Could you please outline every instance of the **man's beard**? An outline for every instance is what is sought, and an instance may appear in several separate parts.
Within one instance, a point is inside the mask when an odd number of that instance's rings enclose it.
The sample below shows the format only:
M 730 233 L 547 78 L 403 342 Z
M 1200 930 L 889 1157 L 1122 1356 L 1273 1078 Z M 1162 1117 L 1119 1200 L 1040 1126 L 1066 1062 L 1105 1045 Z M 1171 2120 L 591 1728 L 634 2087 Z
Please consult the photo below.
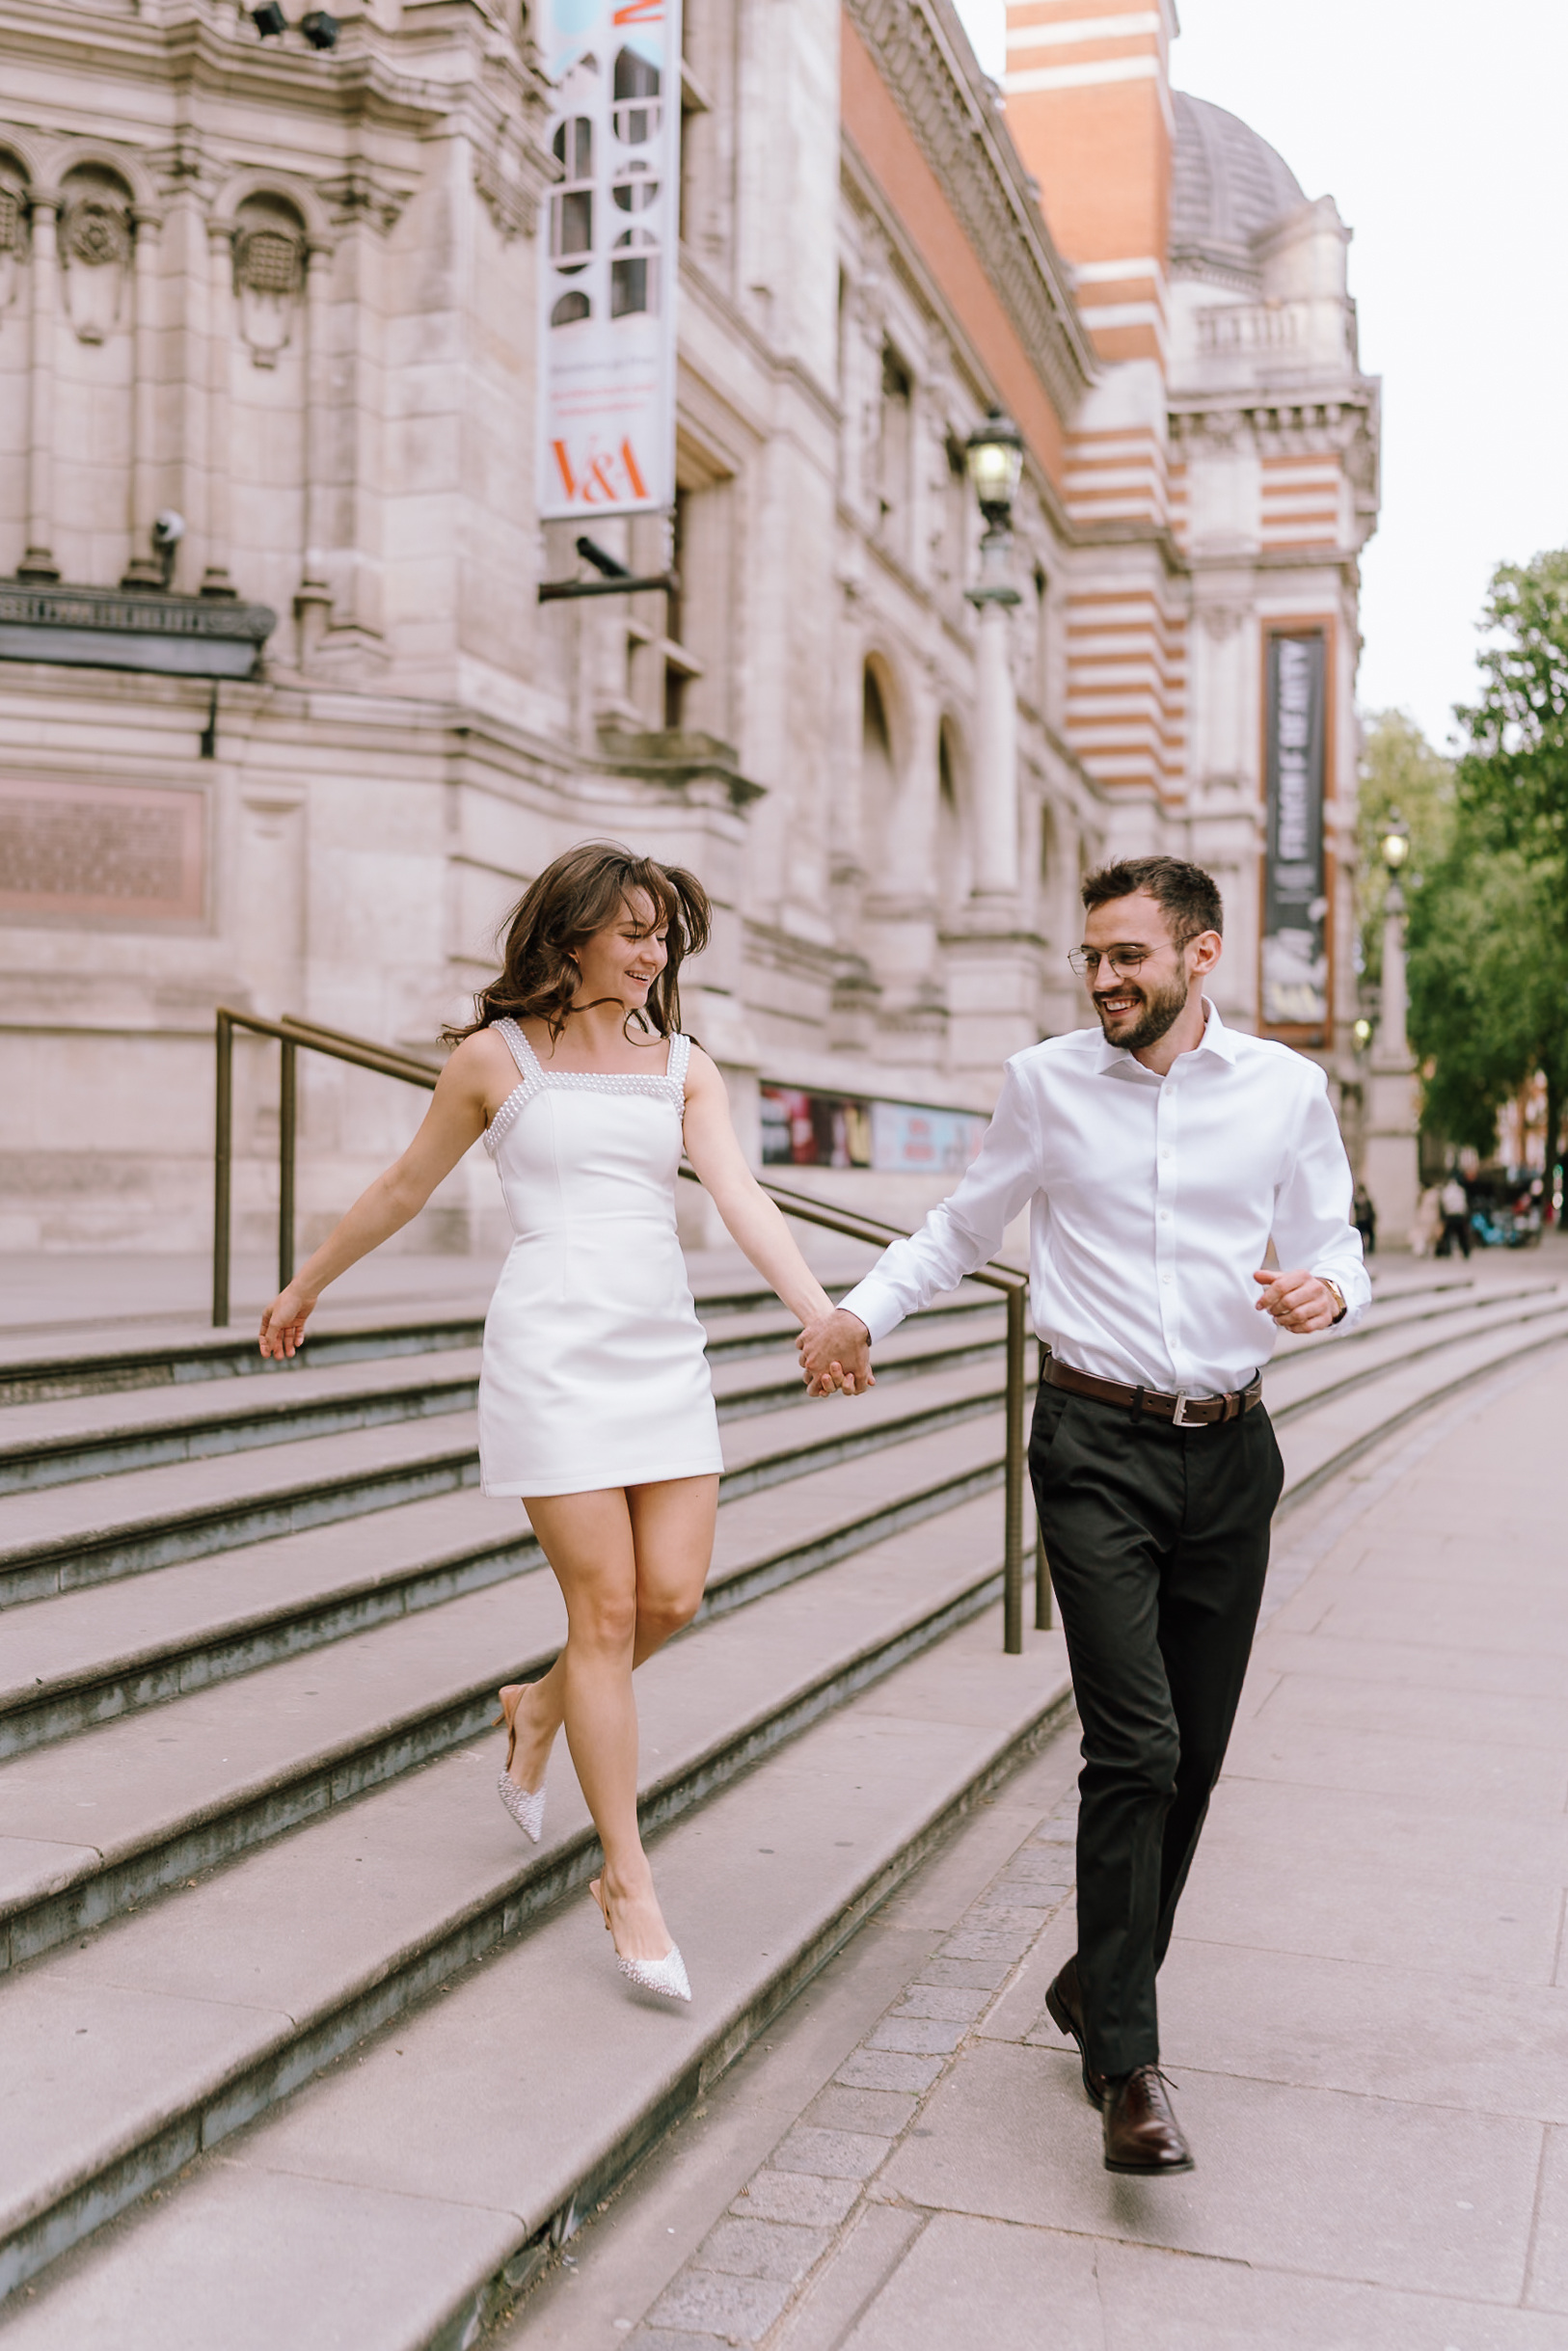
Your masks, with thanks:
M 1164 1038 L 1187 1004 L 1191 984 L 1183 977 L 1165 987 L 1150 991 L 1127 982 L 1103 993 L 1106 997 L 1134 996 L 1141 998 L 1143 1010 L 1130 1028 L 1113 1037 L 1101 1008 L 1100 993 L 1092 998 L 1105 1037 L 1121 1049 L 1136 1052 L 1151 1046 Z

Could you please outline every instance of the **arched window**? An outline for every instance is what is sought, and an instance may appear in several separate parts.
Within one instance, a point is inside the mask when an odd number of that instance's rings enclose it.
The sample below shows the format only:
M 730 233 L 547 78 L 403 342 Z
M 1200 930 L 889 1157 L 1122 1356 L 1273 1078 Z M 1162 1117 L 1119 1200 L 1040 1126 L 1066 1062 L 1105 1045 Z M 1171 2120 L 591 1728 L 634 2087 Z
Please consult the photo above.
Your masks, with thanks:
M 569 118 L 557 125 L 552 145 L 556 160 L 562 165 L 563 176 L 551 196 L 551 256 L 559 268 L 582 268 L 593 249 L 593 123 L 588 117 Z
M 646 230 L 632 229 L 616 237 L 610 270 L 610 314 L 612 318 L 637 313 L 656 313 L 659 306 L 658 240 Z
M 552 309 L 550 322 L 552 328 L 563 327 L 587 318 L 591 315 L 591 306 L 588 296 L 580 289 L 573 289 L 559 298 Z
M 658 66 L 630 47 L 623 47 L 616 56 L 613 71 L 611 121 L 616 139 L 628 146 L 640 146 L 656 136 L 662 124 L 662 105 L 660 96 L 662 76 Z

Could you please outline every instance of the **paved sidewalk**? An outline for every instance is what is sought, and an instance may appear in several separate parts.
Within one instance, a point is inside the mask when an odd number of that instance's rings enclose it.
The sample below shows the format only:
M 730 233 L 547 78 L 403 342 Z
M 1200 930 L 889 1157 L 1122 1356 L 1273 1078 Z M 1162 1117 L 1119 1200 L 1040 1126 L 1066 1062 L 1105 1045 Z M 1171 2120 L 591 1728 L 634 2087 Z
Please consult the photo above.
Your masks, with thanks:
M 630 2342 L 639 2351 L 712 2351 L 722 2342 L 813 2351 L 1563 2351 L 1568 2342 L 1568 1352 L 1504 1373 L 1370 1458 L 1284 1529 L 1243 1712 L 1161 1983 L 1165 2057 L 1200 2167 L 1185 2179 L 1146 2183 L 1106 2175 L 1073 2055 L 1041 2013 L 1045 1984 L 1071 1945 L 1072 1793 L 1044 1758 L 964 1833 L 986 1861 L 960 1913 L 914 1891 L 862 1961 L 876 1999 L 809 2105 L 783 2113 L 758 2052 L 723 2087 L 731 2140 L 755 2149 L 725 2180 L 722 2145 L 663 2153 L 520 2310 L 503 2339 L 527 2351 Z M 829 2037 L 826 2012 L 799 2029 L 807 2069 Z M 693 2246 L 657 2275 L 660 2235 Z

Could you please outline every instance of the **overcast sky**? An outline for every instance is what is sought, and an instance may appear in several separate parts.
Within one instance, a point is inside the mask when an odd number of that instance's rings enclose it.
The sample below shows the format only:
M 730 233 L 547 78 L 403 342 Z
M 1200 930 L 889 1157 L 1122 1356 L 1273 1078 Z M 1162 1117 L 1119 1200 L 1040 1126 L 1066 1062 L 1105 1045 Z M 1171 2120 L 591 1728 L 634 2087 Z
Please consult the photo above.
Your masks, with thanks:
M 1475 623 L 1493 566 L 1568 543 L 1568 229 L 1565 225 L 1568 0 L 1177 0 L 1183 34 L 1172 48 L 1175 84 L 1236 112 L 1280 150 L 1310 198 L 1332 193 L 1353 232 L 1349 284 L 1359 306 L 1362 366 L 1384 377 L 1383 500 L 1380 527 L 1364 556 L 1362 708 L 1406 707 L 1441 746 L 1450 734 L 1450 706 L 1473 691 Z M 1002 77 L 1004 0 L 955 0 L 986 70 Z

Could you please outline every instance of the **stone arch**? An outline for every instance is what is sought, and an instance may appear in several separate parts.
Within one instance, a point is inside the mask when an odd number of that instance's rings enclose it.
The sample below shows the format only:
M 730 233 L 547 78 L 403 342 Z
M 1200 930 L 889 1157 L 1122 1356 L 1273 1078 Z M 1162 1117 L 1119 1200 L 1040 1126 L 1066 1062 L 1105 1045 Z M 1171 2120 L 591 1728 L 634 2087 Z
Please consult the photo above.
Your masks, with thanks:
M 293 212 L 310 243 L 330 247 L 336 242 L 332 224 L 321 198 L 309 183 L 278 171 L 255 169 L 234 175 L 222 187 L 209 212 L 209 224 L 213 231 L 234 233 L 242 207 L 258 206 Z
M 163 208 L 152 177 L 140 156 L 101 140 L 84 139 L 69 142 L 50 153 L 48 171 L 34 170 L 35 193 L 57 200 L 66 196 L 66 183 L 72 178 L 118 182 L 125 201 L 134 212 L 161 220 Z M 8 127 L 7 145 L 15 144 Z
M 937 724 L 937 808 L 936 812 L 937 878 L 943 928 L 950 928 L 971 893 L 973 873 L 971 805 L 972 785 L 967 745 L 960 720 L 949 711 L 942 712 Z
M 861 716 L 860 811 L 862 854 L 873 889 L 885 875 L 907 752 L 907 712 L 892 664 L 879 649 L 867 651 L 862 666 Z

